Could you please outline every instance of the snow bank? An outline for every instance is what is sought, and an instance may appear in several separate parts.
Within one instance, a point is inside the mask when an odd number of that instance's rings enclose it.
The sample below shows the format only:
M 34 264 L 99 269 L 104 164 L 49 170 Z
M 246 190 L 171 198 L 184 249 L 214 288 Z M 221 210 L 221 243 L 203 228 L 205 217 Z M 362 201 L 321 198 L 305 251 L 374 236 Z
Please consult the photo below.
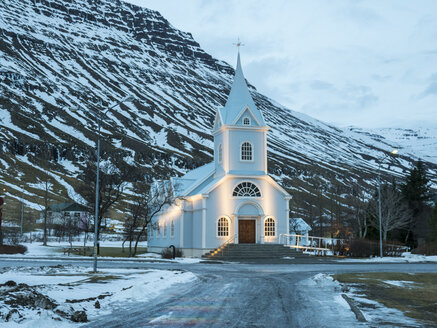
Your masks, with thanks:
M 330 275 L 323 273 L 319 273 L 312 277 L 301 281 L 297 285 L 297 287 L 305 290 L 303 302 L 308 302 L 308 306 L 315 306 L 311 308 L 311 312 L 316 308 L 318 312 L 323 313 L 323 317 L 321 317 L 320 326 L 327 327 L 337 327 L 340 321 L 342 327 L 361 327 L 362 325 L 357 321 L 355 316 L 351 310 L 349 304 L 345 301 L 341 295 L 341 287 L 338 281 L 334 280 Z
M 377 257 L 358 259 L 346 259 L 336 260 L 339 262 L 354 262 L 375 263 L 408 263 L 431 262 L 437 262 L 437 256 L 429 256 L 414 254 L 409 253 L 411 252 L 404 252 L 401 257 Z
M 61 265 L 50 267 L 29 268 L 25 267 L 9 269 L 0 273 L 0 290 L 2 291 L 0 299 L 0 326 L 9 327 L 72 327 L 77 325 L 70 320 L 71 314 L 77 311 L 85 311 L 89 321 L 100 315 L 109 314 L 121 303 L 136 302 L 147 302 L 161 294 L 165 290 L 176 283 L 186 283 L 195 280 L 195 276 L 192 272 L 160 270 L 118 269 L 102 269 L 96 274 L 89 273 L 88 269 L 81 267 Z M 8 305 L 8 301 L 24 291 L 31 294 L 38 294 L 48 298 L 55 304 L 55 308 L 47 309 L 43 307 L 23 305 L 18 302 Z M 12 280 L 23 290 L 13 291 L 14 287 L 8 287 L 2 284 Z M 9 322 L 4 321 L 9 314 Z

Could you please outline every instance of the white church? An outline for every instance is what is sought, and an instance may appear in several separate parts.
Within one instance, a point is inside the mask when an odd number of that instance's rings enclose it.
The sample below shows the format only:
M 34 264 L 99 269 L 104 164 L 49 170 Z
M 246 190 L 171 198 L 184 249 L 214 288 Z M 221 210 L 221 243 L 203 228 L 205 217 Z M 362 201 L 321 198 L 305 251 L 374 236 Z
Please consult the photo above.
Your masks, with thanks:
M 157 253 L 171 245 L 182 249 L 184 256 L 200 256 L 226 243 L 279 243 L 281 234 L 289 234 L 289 203 L 291 196 L 276 182 L 268 175 L 267 164 L 267 132 L 269 128 L 264 121 L 263 114 L 256 106 L 249 92 L 243 73 L 238 53 L 236 70 L 232 87 L 225 106 L 217 110 L 213 127 L 211 132 L 214 137 L 214 161 L 196 169 L 179 178 L 172 178 L 167 183 L 171 184 L 174 196 L 179 197 L 175 204 L 158 213 L 153 220 L 155 229 L 150 229 L 148 237 L 148 250 Z

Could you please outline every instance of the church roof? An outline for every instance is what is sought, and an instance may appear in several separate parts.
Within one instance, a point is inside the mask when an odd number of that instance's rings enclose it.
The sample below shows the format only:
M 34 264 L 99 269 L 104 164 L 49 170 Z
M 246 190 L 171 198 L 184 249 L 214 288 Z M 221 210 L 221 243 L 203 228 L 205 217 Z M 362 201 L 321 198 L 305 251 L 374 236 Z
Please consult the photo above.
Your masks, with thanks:
M 220 112 L 223 122 L 223 124 L 228 125 L 234 124 L 235 121 L 245 108 L 248 106 L 259 122 L 262 127 L 266 125 L 263 118 L 262 114 L 257 108 L 249 91 L 243 72 L 241 65 L 240 59 L 240 55 L 238 52 L 237 62 L 237 66 L 235 72 L 234 80 L 225 106 Z
M 172 178 L 172 182 L 177 196 L 185 196 L 192 195 L 192 189 L 198 189 L 197 187 L 215 172 L 215 166 L 213 161 L 211 163 L 204 165 L 193 170 L 189 172 L 183 176 L 179 178 Z
M 193 170 L 181 177 L 174 177 L 170 179 L 174 192 L 174 196 L 179 197 L 193 196 L 200 194 L 207 194 L 211 192 L 211 190 L 215 188 L 221 180 L 234 176 L 235 175 L 227 175 L 215 176 L 215 163 L 211 161 L 211 163 L 204 165 Z M 280 191 L 284 196 L 290 196 L 276 181 L 269 176 L 267 176 L 267 181 Z M 237 176 L 247 176 L 247 174 L 240 174 L 243 172 L 238 172 Z M 253 174 L 253 178 L 261 177 L 259 176 L 261 175 Z M 165 183 L 169 183 L 168 179 Z
M 65 203 L 58 203 L 50 205 L 47 209 L 48 211 L 57 212 L 78 211 L 76 212 L 86 211 L 88 210 L 85 206 L 78 204 L 74 202 L 67 202 Z

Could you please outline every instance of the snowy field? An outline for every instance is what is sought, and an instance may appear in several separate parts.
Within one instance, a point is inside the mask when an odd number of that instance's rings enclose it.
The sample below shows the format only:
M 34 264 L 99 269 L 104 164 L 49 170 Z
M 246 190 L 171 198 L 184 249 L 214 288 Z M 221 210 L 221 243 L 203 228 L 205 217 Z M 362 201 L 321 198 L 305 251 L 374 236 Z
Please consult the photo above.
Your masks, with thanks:
M 3 257 L 12 257 L 10 256 L 19 257 L 39 256 L 44 257 L 63 257 L 68 256 L 62 252 L 64 248 L 70 248 L 70 244 L 64 240 L 60 242 L 49 242 L 47 246 L 43 246 L 41 242 L 23 243 L 19 243 L 27 248 L 26 254 L 0 254 L 0 258 Z M 100 247 L 122 247 L 122 241 L 100 241 Z M 77 247 L 82 248 L 83 246 L 83 242 L 80 241 L 71 243 L 73 248 Z M 138 247 L 147 247 L 147 242 L 142 242 L 144 243 L 139 243 Z M 92 243 L 88 242 L 86 246 L 89 247 L 93 247 Z M 126 254 L 128 251 L 128 245 L 126 242 L 125 247 Z M 72 254 L 71 254 L 70 257 L 82 257 Z M 151 256 L 155 256 L 158 254 L 151 254 Z
M 26 254 L 0 254 L 0 258 L 28 258 L 32 257 L 37 258 L 39 257 L 44 258 L 56 258 L 60 260 L 65 258 L 90 259 L 90 256 L 82 256 L 73 254 L 69 255 L 63 253 L 63 248 L 70 248 L 70 244 L 66 242 L 57 243 L 49 243 L 48 246 L 44 246 L 39 242 L 35 242 L 31 243 L 20 243 L 27 248 Z M 177 258 L 173 260 L 167 259 L 162 259 L 160 254 L 154 253 L 145 253 L 139 254 L 134 258 L 122 257 L 106 257 L 98 256 L 102 259 L 109 258 L 113 260 L 142 260 L 170 262 L 185 263 L 187 264 L 198 263 L 202 260 L 199 258 Z M 121 241 L 106 241 L 100 243 L 101 247 L 121 247 Z M 83 243 L 78 242 L 73 244 L 73 247 L 82 247 Z M 139 244 L 139 247 L 147 247 L 147 242 Z M 128 248 L 125 244 L 125 251 L 128 252 Z
M 91 320 L 100 315 L 110 314 L 115 307 L 121 303 L 132 302 L 146 302 L 152 300 L 174 284 L 190 282 L 196 279 L 193 273 L 180 270 L 103 269 L 96 274 L 91 274 L 87 268 L 65 265 L 58 265 L 35 268 L 26 268 L 22 267 L 6 270 L 0 273 L 0 327 L 30 327 L 35 328 L 42 327 L 71 327 L 79 325 L 75 321 Z
M 350 262 L 355 263 L 353 262 L 376 263 L 416 263 L 433 262 L 437 262 L 437 255 L 429 256 L 422 255 L 416 254 L 412 254 L 409 252 L 404 252 L 401 257 L 376 257 L 357 259 L 351 259 L 345 258 L 347 259 L 336 260 L 339 262 Z

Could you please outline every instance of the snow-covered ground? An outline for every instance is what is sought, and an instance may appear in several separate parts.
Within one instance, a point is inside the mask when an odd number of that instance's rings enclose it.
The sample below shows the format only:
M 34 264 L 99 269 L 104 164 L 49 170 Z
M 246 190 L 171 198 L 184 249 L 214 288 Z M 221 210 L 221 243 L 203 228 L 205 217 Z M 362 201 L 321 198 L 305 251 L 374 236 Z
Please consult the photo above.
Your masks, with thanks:
M 358 323 L 355 316 L 351 310 L 349 305 L 341 295 L 341 287 L 339 282 L 335 280 L 328 274 L 323 273 L 319 273 L 310 278 L 302 280 L 298 283 L 298 287 L 305 290 L 305 297 L 306 297 L 317 303 L 317 308 L 312 310 L 312 311 L 316 310 L 318 312 L 323 313 L 323 321 L 322 326 L 329 327 L 335 327 L 336 321 L 341 320 L 341 327 L 358 327 L 365 326 L 364 324 Z
M 300 285 L 306 286 L 309 293 L 316 289 L 318 295 L 315 296 L 320 304 L 320 309 L 326 309 L 330 307 L 335 307 L 335 311 L 339 318 L 342 318 L 341 327 L 357 327 L 362 325 L 364 327 L 373 327 L 375 323 L 379 324 L 384 322 L 384 326 L 391 327 L 417 327 L 421 326 L 415 320 L 405 316 L 402 312 L 396 309 L 388 308 L 376 301 L 365 298 L 364 295 L 359 294 L 354 288 L 349 289 L 345 291 L 339 282 L 333 279 L 333 277 L 324 273 L 319 273 L 312 277 L 301 282 Z M 359 311 L 367 322 L 359 322 L 355 320 L 355 314 L 351 311 L 351 307 L 341 294 L 346 295 L 353 300 L 362 304 L 367 304 L 368 308 L 360 306 Z M 403 283 L 398 281 L 384 281 L 388 284 Z M 330 322 L 326 327 L 335 327 Z M 410 287 L 410 282 L 403 282 Z
M 360 297 L 353 293 L 347 293 L 348 296 L 352 298 L 356 302 L 367 305 L 365 306 L 360 306 L 361 312 L 368 323 L 377 323 L 377 325 L 370 327 L 377 327 L 380 323 L 384 326 L 393 327 L 420 327 L 422 326 L 413 319 L 406 316 L 400 311 L 396 309 L 386 307 L 382 304 L 376 301 L 367 298 L 363 296 Z
M 382 326 L 387 327 L 422 327 L 423 325 L 414 319 L 405 315 L 403 312 L 395 308 L 385 306 L 385 305 L 373 299 L 369 298 L 359 285 L 353 284 L 347 284 L 347 287 L 342 286 L 342 291 L 355 305 L 358 310 L 369 325 L 371 327 L 378 327 Z M 408 289 L 417 287 L 416 283 L 411 281 L 393 280 L 381 280 L 381 282 L 387 284 L 389 288 L 406 288 Z M 362 278 L 363 284 L 366 279 Z
M 26 254 L 16 254 L 12 255 L 8 254 L 6 255 L 0 254 L 0 258 L 3 256 L 9 257 L 11 256 L 22 257 L 35 256 L 58 257 L 63 257 L 67 256 L 63 252 L 63 248 L 70 248 L 70 243 L 63 241 L 59 242 L 49 242 L 47 246 L 43 246 L 41 242 L 23 243 L 19 243 L 27 248 Z M 122 247 L 122 241 L 100 241 L 100 247 Z M 78 247 L 83 247 L 83 241 L 77 242 L 72 242 L 73 248 Z M 139 243 L 138 247 L 147 247 L 147 242 L 142 242 L 144 243 Z M 88 242 L 86 246 L 89 247 L 93 247 L 93 242 Z M 125 247 L 126 252 L 128 252 L 128 245 L 126 242 Z M 73 255 L 69 255 L 72 257 L 77 257 L 79 256 Z
M 62 259 L 67 257 L 70 258 L 79 258 L 90 259 L 90 257 L 71 254 L 70 255 L 62 253 L 64 248 L 70 248 L 70 244 L 66 242 L 54 243 L 49 243 L 47 247 L 38 242 L 34 242 L 32 243 L 22 243 L 22 245 L 26 246 L 27 250 L 25 254 L 0 254 L 0 258 L 27 258 L 31 257 L 54 258 Z M 139 254 L 134 258 L 122 257 L 105 257 L 99 256 L 99 258 L 109 258 L 113 260 L 131 260 L 133 261 L 137 259 L 155 261 L 157 260 L 164 261 L 189 264 L 198 263 L 202 260 L 199 258 L 177 258 L 173 260 L 167 259 L 162 259 L 160 254 L 154 253 L 145 253 Z M 101 247 L 121 247 L 121 241 L 105 241 L 100 243 Z M 82 247 L 84 243 L 78 242 L 74 242 L 72 247 Z M 139 247 L 146 247 L 148 242 L 139 243 Z M 128 248 L 125 244 L 125 251 L 128 252 Z M 88 246 L 93 246 L 89 242 Z
M 194 273 L 175 270 L 101 269 L 97 274 L 93 274 L 86 268 L 67 265 L 67 266 L 58 265 L 49 267 L 30 268 L 21 267 L 7 270 L 0 273 L 0 327 L 67 327 L 78 326 L 71 319 L 72 315 L 84 312 L 89 320 L 98 316 L 111 313 L 114 307 L 123 302 L 147 302 L 161 294 L 166 289 L 174 284 L 190 282 L 196 279 Z
M 429 256 L 414 254 L 409 253 L 411 252 L 404 252 L 401 257 L 376 257 L 357 259 L 346 259 L 336 260 L 339 262 L 358 262 L 379 263 L 408 263 L 431 262 L 437 262 L 437 255 Z

